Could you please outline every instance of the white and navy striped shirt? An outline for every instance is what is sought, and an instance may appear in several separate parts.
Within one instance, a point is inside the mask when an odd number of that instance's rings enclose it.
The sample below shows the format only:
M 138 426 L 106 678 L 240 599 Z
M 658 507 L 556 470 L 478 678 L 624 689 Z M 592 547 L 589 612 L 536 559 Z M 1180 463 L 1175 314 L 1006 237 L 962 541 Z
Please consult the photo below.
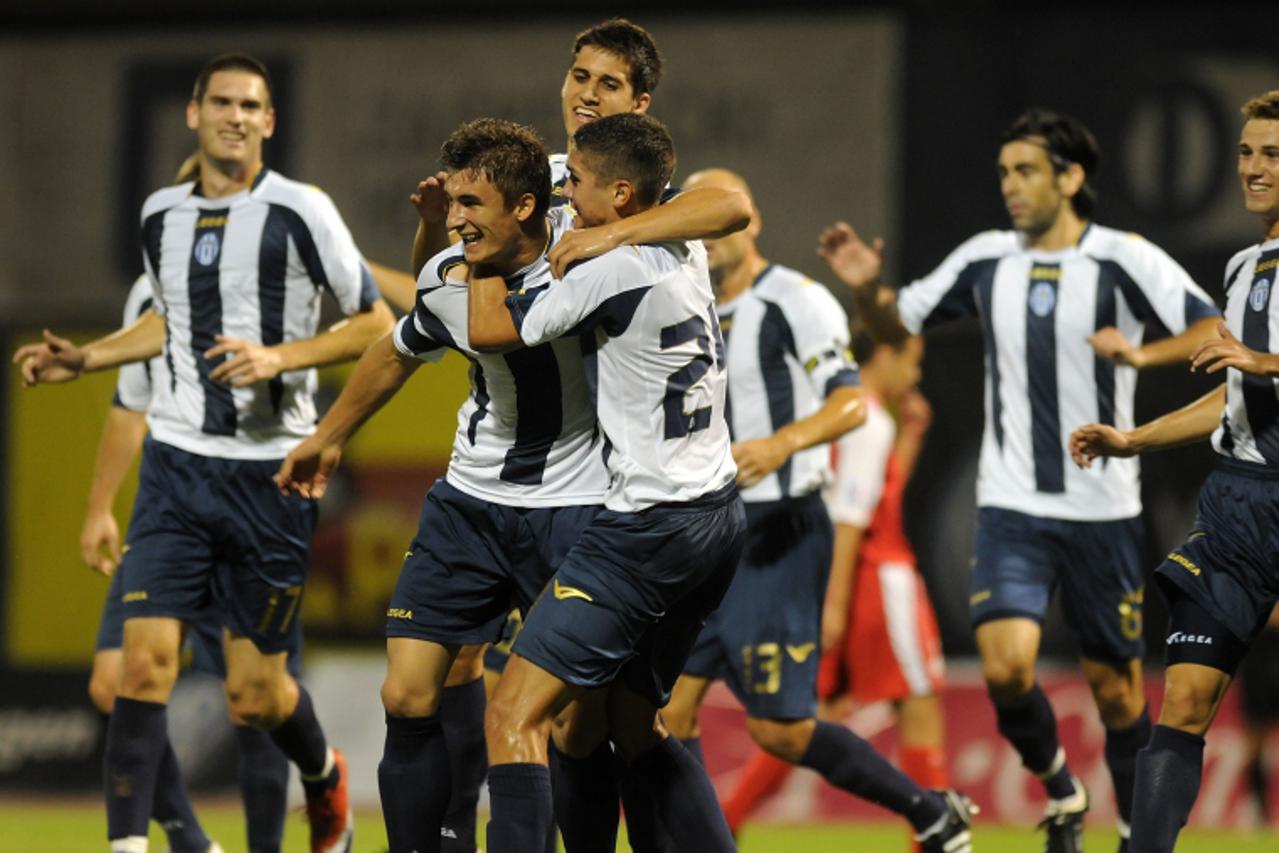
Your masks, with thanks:
M 124 364 L 119 368 L 113 405 L 134 412 L 146 412 L 149 407 L 153 385 L 167 383 L 165 360 L 161 354 L 147 361 Z M 144 274 L 136 279 L 127 296 L 123 316 L 122 327 L 127 328 L 137 321 L 143 314 L 150 310 L 153 304 L 153 289 L 149 278 Z
M 1050 253 L 1026 248 L 1023 236 L 1016 231 L 984 232 L 961 245 L 934 272 L 899 291 L 898 308 L 903 323 L 912 333 L 956 317 L 977 315 L 981 320 L 986 351 L 985 425 L 978 482 L 978 504 L 1009 509 L 1041 517 L 1080 521 L 1125 519 L 1141 513 L 1137 459 L 1115 459 L 1082 470 L 1066 463 L 1068 434 L 1080 425 L 1095 422 L 1131 429 L 1136 371 L 1098 357 L 1085 339 L 1101 328 L 1115 325 L 1133 345 L 1140 345 L 1147 323 L 1161 322 L 1172 334 L 1179 334 L 1193 322 L 1218 313 L 1210 299 L 1164 251 L 1138 236 L 1091 224 L 1074 247 Z
M 1232 334 L 1250 349 L 1263 353 L 1279 353 L 1279 299 L 1274 298 L 1276 280 L 1279 275 L 1279 239 L 1272 239 L 1236 254 L 1227 264 L 1225 278 L 1226 305 L 1225 320 Z M 1212 436 L 1213 447 L 1220 453 L 1231 458 L 1264 465 L 1279 470 L 1279 392 L 1274 378 L 1243 373 L 1235 368 L 1228 368 L 1226 379 L 1226 404 L 1221 424 Z
M 634 512 L 662 502 L 689 502 L 729 485 L 736 475 L 724 411 L 726 389 L 723 346 L 714 307 L 704 247 L 698 242 L 622 247 L 574 266 L 557 286 L 507 297 L 508 308 L 525 344 L 531 346 L 574 333 L 594 349 L 587 356 L 586 367 L 595 395 L 596 412 L 606 440 L 604 454 L 611 478 L 605 506 L 618 512 Z
M 468 286 L 459 272 L 464 264 L 462 247 L 458 244 L 436 255 L 421 270 L 414 310 L 398 321 L 393 342 L 402 353 L 431 363 L 451 348 L 470 360 L 471 393 L 458 411 L 458 427 L 446 476 L 449 484 L 480 499 L 511 506 L 560 506 L 602 503 L 608 480 L 601 453 L 601 440 L 584 373 L 582 344 L 575 336 L 502 354 L 474 352 L 468 344 Z M 508 287 L 519 292 L 547 286 L 552 277 L 545 255 L 507 279 Z M 569 216 L 562 208 L 548 213 L 552 244 L 564 232 Z
M 726 349 L 728 384 L 727 416 L 734 442 L 765 438 L 790 423 L 812 415 L 835 388 L 860 383 L 849 349 L 849 336 L 846 313 L 827 289 L 802 274 L 780 265 L 768 265 L 745 292 L 717 308 Z M 830 480 L 829 447 L 824 444 L 794 454 L 780 468 L 741 493 L 745 502 L 762 502 L 803 496 L 820 489 Z
M 270 381 L 239 388 L 209 381 L 208 373 L 224 359 L 207 360 L 203 354 L 220 334 L 269 346 L 314 337 L 319 322 L 321 289 L 329 291 L 347 316 L 369 308 L 379 295 L 349 232 L 330 198 L 318 189 L 263 169 L 251 188 L 228 197 L 209 199 L 195 193 L 195 184 L 187 183 L 159 190 L 147 198 L 141 215 L 145 267 L 154 287 L 155 308 L 166 321 L 165 359 L 170 381 L 155 386 L 148 421 L 153 438 L 197 455 L 231 459 L 280 459 L 314 430 L 316 374 L 312 368 L 283 374 Z
M 551 171 L 551 189 L 550 206 L 555 207 L 566 206 L 570 204 L 564 193 L 564 187 L 567 182 L 569 175 L 567 167 L 567 153 L 556 153 L 549 156 L 549 160 Z

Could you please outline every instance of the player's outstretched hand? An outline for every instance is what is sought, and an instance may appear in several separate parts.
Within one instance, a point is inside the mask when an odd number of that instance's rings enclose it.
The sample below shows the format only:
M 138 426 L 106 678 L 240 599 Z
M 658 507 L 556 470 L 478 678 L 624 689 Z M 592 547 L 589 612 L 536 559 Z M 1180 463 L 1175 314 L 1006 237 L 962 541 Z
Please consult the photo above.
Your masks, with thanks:
M 295 492 L 308 499 L 321 499 L 325 493 L 329 479 L 339 463 L 342 453 L 341 446 L 322 442 L 313 435 L 294 448 L 283 461 L 281 467 L 273 478 L 282 493 L 286 495 Z
M 1221 338 L 1208 340 L 1202 343 L 1191 356 L 1191 372 L 1196 371 L 1202 367 L 1209 375 L 1228 367 L 1233 367 L 1243 372 L 1263 376 L 1274 375 L 1279 369 L 1273 357 L 1268 358 L 1242 344 L 1230 331 L 1225 322 L 1221 321 L 1218 325 L 1218 332 Z
M 860 290 L 878 281 L 882 271 L 883 240 L 877 237 L 871 244 L 867 244 L 848 223 L 840 221 L 826 228 L 819 237 L 817 254 L 826 261 L 835 275 L 855 290 Z
M 80 541 L 81 557 L 88 567 L 105 576 L 110 577 L 118 566 L 122 556 L 118 524 L 110 511 L 87 513 L 81 532 Z
M 283 370 L 283 360 L 277 350 L 246 340 L 217 335 L 215 346 L 205 351 L 205 358 L 211 360 L 224 355 L 232 356 L 209 371 L 209 380 L 217 382 L 224 382 L 234 387 L 241 387 L 275 378 Z
M 1136 451 L 1127 434 L 1111 426 L 1093 423 L 1076 429 L 1069 438 L 1068 446 L 1072 459 L 1079 468 L 1089 468 L 1092 460 L 1100 456 L 1111 457 L 1132 457 Z
M 738 466 L 737 483 L 742 486 L 748 488 L 755 485 L 768 475 L 780 467 L 790 456 L 790 452 L 785 442 L 774 437 L 764 438 L 735 443 L 730 447 L 733 457 Z
M 1122 365 L 1133 366 L 1139 366 L 1135 359 L 1135 349 L 1122 333 L 1116 327 L 1108 326 L 1098 330 L 1086 340 L 1098 356 Z
M 569 231 L 563 234 L 547 255 L 553 276 L 558 279 L 564 277 L 570 265 L 578 261 L 596 257 L 618 247 L 620 242 L 609 226 L 597 226 Z
M 410 194 L 409 199 L 417 210 L 423 222 L 433 225 L 441 224 L 447 218 L 448 204 L 448 199 L 444 189 L 444 184 L 447 178 L 447 172 L 441 171 L 434 175 L 420 181 L 414 192 Z
M 43 342 L 19 347 L 11 358 L 12 363 L 19 366 L 23 387 L 29 388 L 39 384 L 51 384 L 69 382 L 79 377 L 83 371 L 85 358 L 83 351 L 69 340 L 57 336 L 47 329 L 43 329 Z

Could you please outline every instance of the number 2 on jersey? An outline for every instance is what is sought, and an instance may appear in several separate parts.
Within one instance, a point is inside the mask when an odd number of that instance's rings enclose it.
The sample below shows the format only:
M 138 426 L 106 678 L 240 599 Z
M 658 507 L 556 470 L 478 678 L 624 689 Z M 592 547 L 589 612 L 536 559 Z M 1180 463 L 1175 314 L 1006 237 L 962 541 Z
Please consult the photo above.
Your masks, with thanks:
M 684 437 L 693 432 L 707 428 L 711 421 L 711 405 L 705 405 L 686 412 L 684 402 L 689 392 L 709 371 L 723 360 L 723 341 L 717 324 L 708 324 L 703 317 L 693 316 L 681 322 L 660 329 L 660 346 L 663 351 L 694 340 L 699 351 L 686 366 L 668 375 L 663 404 L 665 419 L 664 439 Z M 712 305 L 709 313 L 715 317 Z M 710 347 L 713 335 L 714 350 Z

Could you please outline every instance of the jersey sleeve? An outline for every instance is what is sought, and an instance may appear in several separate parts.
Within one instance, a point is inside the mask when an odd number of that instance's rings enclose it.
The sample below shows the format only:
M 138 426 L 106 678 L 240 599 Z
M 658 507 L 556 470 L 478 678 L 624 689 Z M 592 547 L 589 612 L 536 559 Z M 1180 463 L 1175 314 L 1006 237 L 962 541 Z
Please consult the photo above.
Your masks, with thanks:
M 1201 319 L 1221 315 L 1209 295 L 1198 286 L 1184 269 L 1160 247 L 1135 234 L 1128 236 L 1123 259 L 1126 275 L 1121 277 L 1121 293 L 1135 315 L 1146 321 L 1157 319 L 1174 335 L 1184 332 L 1188 326 Z
M 977 289 L 981 281 L 991 274 L 1002 252 L 999 244 L 1006 238 L 1001 232 L 985 232 L 974 237 L 959 246 L 932 272 L 901 289 L 897 296 L 897 310 L 902 323 L 911 334 L 918 334 L 926 328 L 948 321 L 977 315 Z
M 788 321 L 794 331 L 796 354 L 817 397 L 822 400 L 838 387 L 860 385 L 860 379 L 857 367 L 851 355 L 847 316 L 842 307 L 828 289 L 818 283 L 806 280 L 795 292 L 796 299 L 790 300 Z
M 309 207 L 308 231 L 312 246 L 299 245 L 298 249 L 312 279 L 317 285 L 326 287 L 334 296 L 344 314 L 349 315 L 368 310 L 380 295 L 349 230 L 329 196 L 319 189 L 314 189 L 315 197 Z
M 834 483 L 829 494 L 828 509 L 834 523 L 840 523 L 863 529 L 869 526 L 882 495 L 889 456 L 892 450 L 895 434 L 895 426 L 890 416 L 880 408 L 873 408 L 866 424 L 837 439 Z
M 116 387 L 113 402 L 114 406 L 136 412 L 145 412 L 150 404 L 152 387 L 148 360 L 122 365 L 118 370 Z M 134 283 L 127 298 L 122 319 L 122 327 L 128 327 L 138 320 L 143 314 L 152 309 L 154 302 L 151 280 L 147 274 L 142 274 Z
M 636 309 L 651 287 L 633 247 L 624 247 L 577 265 L 560 281 L 512 294 L 506 300 L 507 307 L 524 344 L 532 346 L 569 334 L 578 334 L 602 327 L 607 334 L 616 335 L 624 331 Z
M 452 302 L 460 304 L 465 311 L 466 303 L 465 286 L 461 286 L 461 293 L 452 293 L 447 289 L 460 287 L 445 280 L 448 270 L 462 262 L 458 247 L 449 247 L 435 256 L 424 265 L 419 275 L 413 310 L 398 320 L 393 333 L 393 342 L 400 353 L 428 363 L 439 361 L 449 348 L 458 348 L 457 337 L 441 315 L 441 306 Z

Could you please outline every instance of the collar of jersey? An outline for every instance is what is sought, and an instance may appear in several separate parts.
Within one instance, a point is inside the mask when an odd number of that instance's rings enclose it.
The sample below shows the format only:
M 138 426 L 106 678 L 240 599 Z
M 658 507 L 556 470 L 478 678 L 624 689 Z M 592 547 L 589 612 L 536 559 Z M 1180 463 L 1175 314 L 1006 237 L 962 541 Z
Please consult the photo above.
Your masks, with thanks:
M 1026 245 L 1025 236 L 1019 232 L 1017 237 L 1022 248 L 1032 259 L 1050 261 L 1064 259 L 1082 252 L 1084 244 L 1093 229 L 1093 222 L 1088 222 L 1074 245 L 1055 250 L 1044 250 L 1031 248 Z

